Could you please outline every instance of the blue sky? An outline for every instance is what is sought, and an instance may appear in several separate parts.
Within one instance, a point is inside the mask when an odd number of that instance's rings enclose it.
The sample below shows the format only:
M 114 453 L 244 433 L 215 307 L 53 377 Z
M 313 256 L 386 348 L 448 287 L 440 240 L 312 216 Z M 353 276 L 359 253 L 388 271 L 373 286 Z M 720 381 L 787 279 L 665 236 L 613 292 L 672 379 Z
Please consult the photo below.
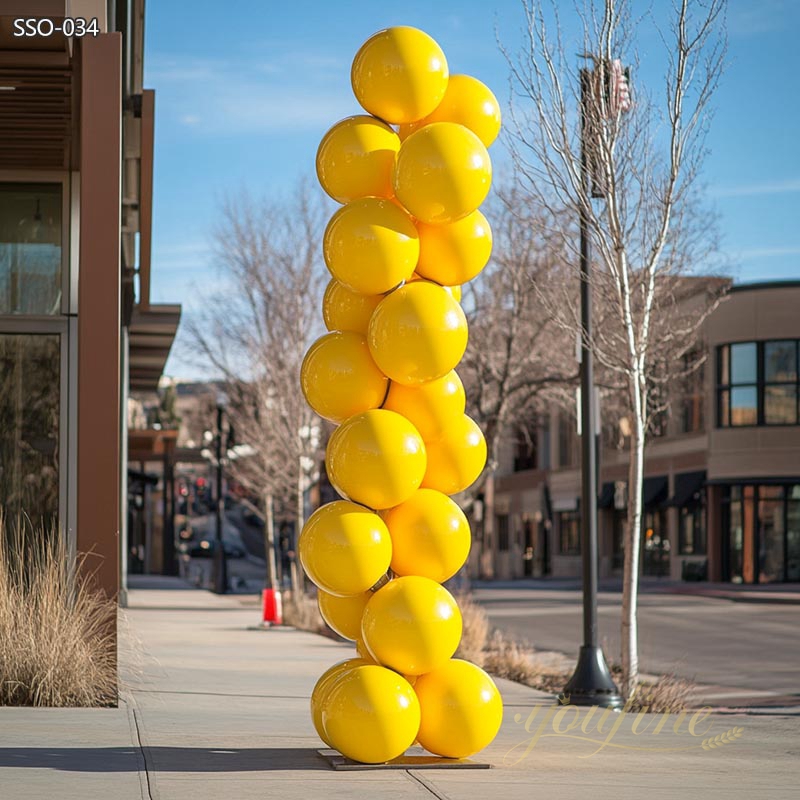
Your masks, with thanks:
M 508 100 L 508 65 L 497 47 L 495 31 L 510 50 L 521 41 L 523 17 L 520 0 L 407 0 L 401 3 L 253 0 L 238 0 L 225 6 L 205 0 L 147 3 L 145 65 L 145 86 L 156 89 L 156 136 L 152 295 L 155 302 L 181 302 L 189 315 L 217 279 L 210 251 L 210 234 L 222 198 L 242 190 L 274 197 L 289 192 L 301 176 L 313 176 L 315 151 L 322 135 L 338 119 L 360 111 L 349 87 L 349 65 L 360 44 L 378 29 L 399 23 L 426 29 L 442 45 L 452 72 L 469 72 L 491 86 L 503 106 Z M 703 176 L 710 205 L 719 213 L 723 251 L 733 275 L 740 281 L 800 278 L 800 158 L 797 147 L 800 113 L 796 83 L 793 76 L 800 6 L 797 0 L 728 1 L 729 64 L 714 102 L 716 112 L 708 141 L 710 151 Z M 653 38 L 640 42 L 640 71 L 633 79 L 657 87 L 662 68 Z M 198 370 L 188 367 L 176 347 L 167 366 L 167 373 L 191 377 Z M 662 13 L 669 0 L 635 1 L 635 7 Z M 573 2 L 562 2 L 562 21 L 569 33 Z M 491 149 L 496 164 L 504 158 L 498 144 Z

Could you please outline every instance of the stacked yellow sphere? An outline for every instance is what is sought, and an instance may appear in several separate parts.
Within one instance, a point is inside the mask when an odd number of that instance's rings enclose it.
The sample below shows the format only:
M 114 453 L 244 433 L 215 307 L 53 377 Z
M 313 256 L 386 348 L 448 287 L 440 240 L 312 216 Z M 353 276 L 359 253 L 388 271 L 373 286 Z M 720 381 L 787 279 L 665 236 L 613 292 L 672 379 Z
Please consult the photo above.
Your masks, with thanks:
M 324 190 L 341 205 L 326 227 L 322 252 L 332 277 L 323 301 L 323 318 L 328 332 L 310 347 L 301 369 L 301 386 L 307 402 L 321 416 L 337 424 L 325 451 L 328 479 L 343 499 L 322 506 L 307 520 L 299 539 L 299 556 L 307 574 L 317 587 L 321 615 L 336 633 L 355 642 L 357 656 L 334 666 L 319 679 L 311 698 L 312 721 L 322 740 L 356 762 L 379 763 L 398 758 L 415 740 L 435 755 L 463 759 L 491 743 L 502 722 L 502 701 L 493 680 L 476 665 L 454 658 L 462 633 L 462 618 L 456 601 L 443 584 L 465 565 L 472 540 L 467 519 L 451 496 L 471 486 L 486 465 L 486 443 L 478 425 L 465 414 L 465 390 L 455 370 L 467 347 L 467 320 L 460 305 L 461 285 L 479 274 L 490 258 L 493 235 L 479 208 L 491 185 L 491 163 L 486 149 L 500 132 L 500 107 L 488 88 L 472 76 L 450 75 L 444 52 L 430 36 L 410 26 L 382 29 L 363 44 L 353 61 L 350 83 L 365 113 L 337 122 L 323 137 L 317 155 L 317 175 Z

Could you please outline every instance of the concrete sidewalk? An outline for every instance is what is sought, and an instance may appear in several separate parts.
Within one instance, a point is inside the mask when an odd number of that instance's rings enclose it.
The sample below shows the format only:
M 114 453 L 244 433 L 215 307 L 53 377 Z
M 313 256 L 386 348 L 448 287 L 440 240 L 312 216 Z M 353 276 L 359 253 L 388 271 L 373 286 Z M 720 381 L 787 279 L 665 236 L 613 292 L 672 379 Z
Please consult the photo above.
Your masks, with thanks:
M 615 798 L 747 798 L 766 796 L 774 800 L 796 796 L 800 715 L 715 715 L 698 722 L 694 737 L 686 729 L 692 715 L 686 715 L 677 734 L 671 717 L 655 735 L 660 716 L 643 718 L 636 735 L 631 728 L 636 716 L 615 715 L 599 735 L 584 711 L 568 734 L 557 735 L 576 720 L 577 710 L 555 708 L 551 697 L 506 681 L 498 681 L 505 700 L 505 720 L 496 741 L 475 759 L 493 764 L 489 770 L 368 769 L 355 772 L 334 772 L 316 752 L 322 748 L 309 718 L 308 700 L 316 679 L 328 665 L 352 654 L 351 646 L 292 629 L 247 630 L 258 621 L 258 609 L 244 607 L 237 596 L 219 597 L 175 581 L 157 583 L 162 588 L 132 589 L 121 626 L 121 659 L 124 687 L 121 708 L 97 710 L 0 709 L 0 799 L 5 800 L 183 800 L 271 798 L 435 798 L 456 800 L 477 798 Z M 721 737 L 712 749 L 701 746 L 711 737 Z M 618 730 L 609 738 L 609 726 L 619 722 Z

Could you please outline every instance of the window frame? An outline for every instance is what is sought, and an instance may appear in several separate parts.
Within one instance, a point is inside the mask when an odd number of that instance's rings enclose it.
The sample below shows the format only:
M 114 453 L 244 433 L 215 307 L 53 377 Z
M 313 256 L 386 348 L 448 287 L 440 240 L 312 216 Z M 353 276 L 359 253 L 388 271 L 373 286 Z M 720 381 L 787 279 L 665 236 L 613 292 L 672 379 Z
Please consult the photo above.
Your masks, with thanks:
M 783 337 L 771 339 L 735 341 L 717 345 L 716 350 L 716 381 L 715 388 L 716 428 L 721 429 L 744 429 L 758 427 L 780 428 L 800 426 L 800 339 Z M 766 381 L 765 352 L 767 345 L 779 342 L 794 342 L 795 364 L 795 381 Z M 767 388 L 786 387 L 794 389 L 795 409 L 795 420 L 791 422 L 768 422 L 766 415 L 766 404 Z M 732 358 L 731 347 L 743 344 L 754 344 L 756 349 L 756 370 L 755 383 L 735 383 L 731 381 Z M 756 417 L 755 422 L 744 424 L 734 424 L 732 420 L 732 401 L 733 391 L 738 388 L 756 388 Z M 723 364 L 727 364 L 728 375 L 723 374 Z M 727 351 L 726 357 L 722 356 Z

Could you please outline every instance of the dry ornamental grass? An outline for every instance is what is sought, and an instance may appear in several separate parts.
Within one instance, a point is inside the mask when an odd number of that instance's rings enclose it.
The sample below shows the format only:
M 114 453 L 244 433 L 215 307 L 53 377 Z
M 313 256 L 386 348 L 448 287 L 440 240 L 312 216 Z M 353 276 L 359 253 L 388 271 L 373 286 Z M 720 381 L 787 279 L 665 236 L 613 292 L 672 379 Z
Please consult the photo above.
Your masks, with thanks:
M 77 567 L 58 531 L 37 531 L 25 523 L 7 527 L 0 518 L 0 705 L 31 706 L 105 706 L 116 704 L 116 641 L 112 623 L 116 612 L 116 602 L 94 589 L 82 569 L 84 559 L 79 557 Z

